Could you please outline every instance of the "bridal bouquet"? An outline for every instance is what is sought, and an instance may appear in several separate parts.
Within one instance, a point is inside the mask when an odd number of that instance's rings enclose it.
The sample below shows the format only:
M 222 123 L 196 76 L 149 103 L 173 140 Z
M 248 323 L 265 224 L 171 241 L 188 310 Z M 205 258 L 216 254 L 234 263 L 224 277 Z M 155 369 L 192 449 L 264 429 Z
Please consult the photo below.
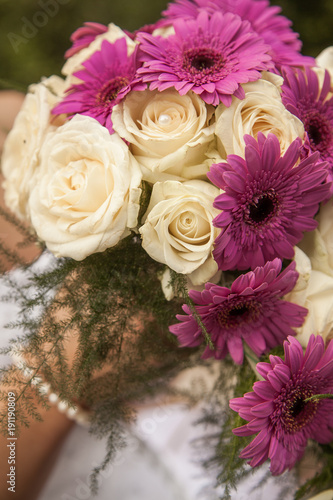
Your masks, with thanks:
M 110 430 L 110 423 L 129 416 L 124 408 L 124 394 L 135 400 L 140 392 L 151 395 L 166 377 L 192 365 L 218 365 L 220 372 L 213 394 L 229 398 L 231 410 L 220 422 L 221 434 L 216 454 L 223 467 L 219 480 L 227 489 L 247 461 L 254 468 L 269 460 L 271 473 L 276 476 L 295 467 L 309 446 L 318 451 L 323 468 L 304 487 L 301 494 L 332 487 L 333 395 L 333 116 L 333 49 L 327 49 L 315 60 L 300 54 L 301 43 L 288 20 L 266 0 L 174 0 L 159 21 L 130 34 L 115 26 L 88 22 L 73 33 L 63 69 L 64 79 L 54 75 L 30 86 L 22 108 L 7 139 L 2 160 L 7 207 L 30 224 L 39 242 L 58 258 L 45 274 L 32 273 L 31 280 L 38 287 L 34 297 L 21 298 L 24 310 L 20 325 L 26 329 L 26 350 L 43 361 L 31 368 L 48 379 L 64 400 L 83 399 L 91 406 L 96 388 L 106 396 L 95 405 L 99 428 Z M 68 329 L 74 325 L 79 331 L 75 384 L 63 363 L 62 348 Z M 100 377 L 87 397 L 87 379 L 108 363 L 114 365 L 105 384 Z M 227 469 L 223 460 L 230 460 L 230 446 L 239 451 Z M 42 306 L 45 314 L 29 317 L 31 309 Z M 69 313 L 67 320 L 55 320 L 62 307 Z M 234 375 L 232 388 L 225 382 L 229 369 Z M 50 353 L 56 357 L 56 369 L 49 368 Z

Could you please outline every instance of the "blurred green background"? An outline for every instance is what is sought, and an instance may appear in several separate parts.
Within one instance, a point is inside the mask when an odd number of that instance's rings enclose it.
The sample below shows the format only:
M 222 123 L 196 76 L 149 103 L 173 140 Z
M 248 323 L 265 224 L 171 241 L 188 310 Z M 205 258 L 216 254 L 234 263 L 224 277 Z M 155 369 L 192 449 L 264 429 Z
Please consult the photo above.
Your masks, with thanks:
M 40 81 L 40 76 L 48 76 L 52 74 L 59 74 L 63 63 L 63 54 L 70 45 L 69 37 L 72 32 L 86 21 L 94 21 L 106 24 L 112 22 L 124 29 L 132 31 L 145 24 L 152 23 L 156 21 L 167 4 L 168 0 L 0 0 L 0 82 L 2 88 L 15 86 L 23 91 L 29 83 Z M 301 34 L 304 54 L 316 56 L 322 49 L 333 44 L 333 0 L 281 0 L 271 2 L 282 7 L 284 15 L 293 21 L 294 30 Z

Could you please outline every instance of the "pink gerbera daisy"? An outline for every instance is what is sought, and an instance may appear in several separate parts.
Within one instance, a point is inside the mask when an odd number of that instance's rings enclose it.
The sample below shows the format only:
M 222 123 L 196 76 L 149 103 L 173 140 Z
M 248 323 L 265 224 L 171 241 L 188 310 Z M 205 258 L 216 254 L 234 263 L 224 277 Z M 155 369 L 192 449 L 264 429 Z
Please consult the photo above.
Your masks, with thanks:
M 282 265 L 279 258 L 265 265 L 238 277 L 232 284 L 230 289 L 209 283 L 205 284 L 205 290 L 201 292 L 190 290 L 189 295 L 195 305 L 195 309 L 212 340 L 215 350 L 207 346 L 202 357 L 207 358 L 213 356 L 217 359 L 223 359 L 229 351 L 232 358 L 238 364 L 243 363 L 243 339 L 258 356 L 279 344 L 290 335 L 294 335 L 292 328 L 301 326 L 308 309 L 280 299 L 293 289 L 299 276 L 295 269 L 295 263 L 290 264 L 280 275 Z M 184 304 L 183 309 L 186 315 L 177 315 L 177 319 L 182 323 L 169 326 L 170 331 L 177 336 L 181 346 L 193 347 L 204 343 L 204 336 L 196 318 L 188 306 Z
M 330 76 L 328 71 L 325 71 L 325 76 L 323 81 L 320 85 L 318 75 L 314 70 L 307 68 L 305 72 L 300 70 L 293 71 L 289 70 L 284 73 L 284 83 L 282 87 L 282 100 L 286 108 L 303 122 L 307 137 L 306 145 L 310 151 L 318 151 L 323 159 L 329 163 L 329 175 L 328 180 L 333 181 L 333 98 L 331 94 Z
M 234 434 L 241 436 L 249 436 L 260 432 L 255 438 L 241 453 L 241 458 L 247 459 L 252 467 L 260 465 L 268 459 L 271 460 L 270 469 L 273 475 L 279 475 L 287 469 L 292 469 L 297 461 L 302 457 L 309 438 L 325 445 L 333 440 L 333 399 L 321 399 L 312 397 L 321 394 L 333 394 L 333 340 L 329 344 L 325 352 L 323 337 L 311 335 L 305 354 L 299 342 L 294 337 L 288 337 L 288 341 L 284 341 L 285 361 L 276 356 L 270 356 L 270 363 L 257 363 L 257 369 L 259 373 L 265 380 L 254 383 L 253 392 L 247 393 L 242 397 L 230 400 L 230 407 L 249 423 L 233 430 Z
M 70 39 L 73 43 L 71 48 L 67 50 L 65 54 L 65 58 L 69 58 L 84 48 L 89 46 L 94 39 L 99 35 L 105 33 L 109 29 L 104 25 L 99 23 L 91 22 L 85 22 L 83 27 L 78 28 L 71 36 Z
M 326 199 L 331 185 L 325 183 L 327 175 L 327 163 L 318 163 L 319 154 L 315 153 L 298 163 L 301 152 L 301 140 L 297 138 L 281 158 L 280 143 L 275 135 L 269 134 L 267 138 L 260 132 L 257 141 L 251 136 L 245 135 L 245 159 L 235 155 L 228 155 L 226 163 L 214 164 L 207 175 L 212 182 L 224 192 L 215 199 L 214 206 L 223 211 L 212 221 L 221 231 L 215 242 L 214 257 L 221 270 L 253 268 L 277 257 L 291 259 L 294 255 L 294 247 L 301 239 L 304 231 L 311 231 L 317 227 L 317 223 L 313 218 L 319 207 L 319 203 Z
M 199 12 L 205 11 L 211 15 L 217 12 L 231 12 L 250 22 L 252 29 L 263 38 L 264 42 L 270 46 L 269 53 L 277 67 L 284 65 L 296 66 L 315 65 L 314 59 L 300 54 L 301 42 L 298 38 L 299 35 L 291 29 L 292 22 L 285 17 L 280 15 L 281 8 L 277 6 L 270 6 L 268 0 L 240 0 L 236 1 L 224 0 L 177 0 L 173 3 L 170 3 L 167 10 L 162 13 L 166 18 L 165 25 L 179 18 L 188 19 L 192 19 L 196 18 Z
M 96 119 L 112 133 L 113 131 L 111 117 L 112 108 L 122 100 L 130 90 L 142 90 L 146 87 L 142 82 L 136 83 L 133 82 L 136 72 L 136 52 L 128 57 L 126 38 L 122 38 L 112 43 L 104 40 L 101 46 L 101 50 L 94 53 L 89 59 L 82 63 L 85 68 L 76 72 L 73 74 L 83 82 L 72 85 L 68 90 L 67 96 L 52 110 L 52 114 L 61 114 L 63 113 L 71 115 L 80 114 L 90 116 Z
M 241 99 L 246 96 L 240 84 L 256 80 L 261 77 L 260 71 L 271 68 L 270 57 L 267 53 L 268 48 L 259 36 L 252 31 L 248 22 L 243 22 L 239 17 L 229 13 L 224 14 L 216 12 L 210 18 L 206 12 L 201 12 L 195 20 L 185 20 L 179 19 L 174 22 L 175 35 L 171 35 L 167 38 L 157 37 L 147 34 L 138 34 L 138 40 L 140 41 L 141 59 L 145 64 L 138 71 L 144 82 L 150 82 L 150 90 L 156 89 L 162 91 L 173 86 L 182 96 L 191 90 L 200 95 L 203 100 L 209 104 L 217 105 L 221 101 L 227 106 L 231 105 L 232 94 Z

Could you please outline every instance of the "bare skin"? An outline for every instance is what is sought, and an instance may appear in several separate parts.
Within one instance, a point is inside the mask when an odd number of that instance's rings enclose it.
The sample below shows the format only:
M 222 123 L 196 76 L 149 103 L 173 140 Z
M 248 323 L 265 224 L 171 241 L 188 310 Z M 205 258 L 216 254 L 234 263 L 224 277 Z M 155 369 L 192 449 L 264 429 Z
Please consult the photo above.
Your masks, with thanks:
M 39 409 L 43 420 L 42 422 L 31 420 L 29 428 L 24 428 L 15 442 L 15 493 L 7 489 L 12 485 L 6 481 L 10 479 L 7 475 L 10 471 L 9 459 L 10 448 L 6 446 L 13 441 L 1 436 L 0 439 L 0 470 L 2 471 L 0 489 L 0 496 L 2 500 L 9 500 L 15 498 L 15 500 L 36 500 L 49 474 L 56 459 L 58 450 L 73 424 L 66 416 L 59 412 L 55 406 L 49 410 Z

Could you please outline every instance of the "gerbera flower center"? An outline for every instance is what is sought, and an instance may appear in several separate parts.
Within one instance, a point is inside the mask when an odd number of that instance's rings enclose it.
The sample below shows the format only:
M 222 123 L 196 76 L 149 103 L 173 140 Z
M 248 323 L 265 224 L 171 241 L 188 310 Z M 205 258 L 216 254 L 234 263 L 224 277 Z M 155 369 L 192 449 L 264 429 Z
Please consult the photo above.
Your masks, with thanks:
M 232 316 L 241 316 L 248 312 L 248 307 L 245 305 L 241 305 L 237 307 L 235 307 L 229 311 L 229 315 Z
M 305 403 L 305 399 L 313 395 L 313 392 L 309 391 L 306 391 L 302 394 L 296 394 L 287 401 L 283 421 L 286 432 L 292 433 L 297 432 L 310 422 L 313 418 L 316 413 L 318 401 L 313 401 Z
M 223 303 L 217 313 L 217 319 L 219 324 L 221 328 L 226 329 L 231 329 L 239 327 L 244 322 L 248 323 L 256 319 L 260 313 L 260 305 L 252 300 L 245 302 L 243 298 L 241 299 L 237 298 L 237 300 L 231 300 L 227 303 Z
M 278 202 L 276 196 L 274 192 L 268 192 L 258 196 L 254 197 L 248 205 L 245 219 L 248 224 L 255 225 L 260 225 L 266 223 L 273 218 L 277 211 L 278 206 Z
M 294 379 L 290 380 L 286 387 L 282 389 L 278 397 L 275 401 L 275 410 L 271 417 L 271 421 L 276 427 L 277 431 L 281 430 L 285 433 L 293 434 L 299 431 L 310 422 L 311 422 L 316 414 L 319 401 L 316 400 L 305 402 L 306 399 L 317 393 L 316 386 L 318 379 L 314 384 L 309 381 L 302 381 L 297 375 Z
M 128 85 L 129 81 L 128 78 L 121 76 L 116 76 L 104 84 L 97 94 L 96 99 L 96 103 L 100 105 L 108 105 L 114 101 L 119 93 L 121 89 Z
M 214 50 L 210 48 L 200 47 L 202 48 L 192 48 L 184 51 L 183 58 L 183 68 L 189 71 L 190 73 L 195 74 L 208 75 L 206 74 L 214 73 L 219 70 L 224 66 L 224 60 L 221 54 Z
M 259 223 L 264 221 L 270 216 L 274 209 L 274 204 L 272 200 L 269 196 L 263 196 L 255 203 L 250 205 L 250 218 L 255 222 Z
M 301 398 L 297 398 L 293 403 L 293 404 L 290 410 L 290 414 L 295 418 L 303 411 L 306 405 L 305 401 Z
M 307 115 L 304 122 L 304 126 L 309 138 L 312 148 L 321 152 L 324 152 L 328 148 L 332 141 L 332 132 L 329 120 L 324 116 L 316 110 L 312 110 L 312 112 Z

